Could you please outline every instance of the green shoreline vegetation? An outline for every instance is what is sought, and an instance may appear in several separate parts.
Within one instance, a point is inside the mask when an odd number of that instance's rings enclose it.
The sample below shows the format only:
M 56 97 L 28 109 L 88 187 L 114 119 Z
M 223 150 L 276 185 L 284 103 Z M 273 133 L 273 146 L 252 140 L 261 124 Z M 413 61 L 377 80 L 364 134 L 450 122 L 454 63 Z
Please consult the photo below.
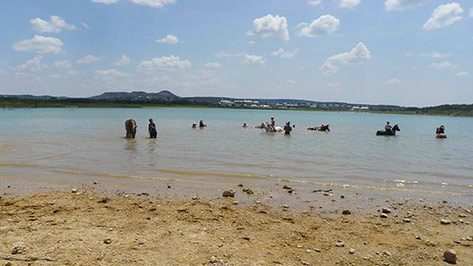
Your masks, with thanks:
M 429 107 L 399 107 L 370 105 L 370 109 L 355 111 L 349 108 L 332 108 L 327 106 L 318 108 L 301 106 L 288 107 L 286 106 L 266 105 L 266 107 L 236 106 L 221 105 L 218 100 L 208 100 L 211 98 L 189 98 L 161 99 L 142 100 L 122 99 L 109 99 L 48 97 L 40 97 L 24 98 L 11 96 L 0 98 L 0 108 L 8 109 L 19 108 L 159 108 L 211 108 L 234 109 L 273 110 L 321 111 L 338 112 L 362 112 L 367 113 L 421 115 L 446 116 L 469 117 L 473 117 L 473 104 L 464 104 L 444 105 Z M 274 102 L 277 100 L 267 100 Z

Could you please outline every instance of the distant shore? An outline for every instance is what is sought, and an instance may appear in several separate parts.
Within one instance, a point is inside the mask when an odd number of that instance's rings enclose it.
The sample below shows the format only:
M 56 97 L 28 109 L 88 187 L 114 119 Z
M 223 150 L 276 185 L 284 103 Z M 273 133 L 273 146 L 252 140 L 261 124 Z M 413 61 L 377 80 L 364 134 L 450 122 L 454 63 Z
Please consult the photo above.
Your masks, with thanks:
M 0 102 L 0 109 L 23 109 L 46 108 L 64 108 L 68 109 L 79 108 L 150 108 L 208 108 L 221 109 L 244 110 L 264 110 L 287 111 L 297 111 L 320 112 L 333 112 L 356 113 L 387 114 L 412 115 L 440 116 L 459 117 L 473 117 L 473 112 L 462 112 L 455 111 L 433 112 L 399 111 L 359 111 L 341 110 L 321 109 L 299 108 L 277 109 L 279 108 L 258 108 L 236 107 L 205 106 L 201 105 L 186 105 L 164 104 L 122 104 L 114 103 L 94 104 L 90 103 L 76 104 L 59 104 L 47 103 L 31 104 L 20 102 L 22 103 Z
M 373 208 L 370 213 L 362 213 L 350 206 L 341 207 L 336 216 L 321 216 L 322 209 L 316 208 L 312 211 L 299 212 L 288 206 L 272 207 L 258 201 L 243 205 L 236 202 L 237 198 L 182 196 L 155 196 L 144 193 L 106 192 L 99 183 L 89 186 L 76 189 L 58 189 L 19 196 L 10 196 L 7 189 L 1 189 L 7 193 L 0 198 L 0 230 L 2 234 L 0 249 L 0 262 L 10 258 L 15 266 L 17 259 L 37 258 L 41 265 L 299 265 L 448 265 L 443 260 L 444 251 L 453 247 L 458 257 L 457 265 L 473 265 L 472 241 L 473 233 L 473 214 L 471 210 L 446 203 L 437 205 L 398 201 L 390 201 Z M 240 197 L 244 193 L 240 187 L 235 192 Z

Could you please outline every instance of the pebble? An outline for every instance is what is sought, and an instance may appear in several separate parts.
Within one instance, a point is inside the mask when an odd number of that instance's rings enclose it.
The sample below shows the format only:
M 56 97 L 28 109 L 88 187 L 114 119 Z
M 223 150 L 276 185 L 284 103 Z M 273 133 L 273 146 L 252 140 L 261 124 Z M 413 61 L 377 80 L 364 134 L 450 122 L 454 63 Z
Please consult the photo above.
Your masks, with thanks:
M 239 184 L 236 186 L 240 187 L 243 187 L 243 184 Z
M 343 195 L 341 195 L 340 198 L 344 199 L 346 197 Z
M 445 261 L 452 264 L 456 264 L 457 259 L 457 255 L 455 251 L 452 249 L 448 249 L 448 250 L 444 252 L 443 256 Z
M 411 221 L 409 218 L 405 218 L 404 217 L 403 222 L 408 223 L 412 222 Z
M 388 216 L 387 215 L 383 213 L 383 214 L 380 215 L 381 218 L 388 218 Z
M 344 215 L 351 215 L 351 211 L 349 210 L 343 210 L 342 213 Z
M 304 265 L 310 265 L 309 262 L 303 261 L 301 261 L 301 264 Z
M 392 212 L 391 209 L 385 207 L 383 208 L 382 209 L 382 213 L 388 214 Z
M 284 184 L 283 189 L 289 189 L 287 190 L 292 189 L 292 187 L 287 185 L 285 185 Z
M 223 197 L 234 197 L 235 193 L 235 190 L 231 189 L 229 189 L 223 192 Z
M 350 254 L 354 254 L 355 253 L 355 249 L 354 248 L 350 248 L 349 252 Z
M 93 184 L 97 185 L 98 183 L 98 181 L 93 181 Z
M 16 254 L 23 254 L 27 249 L 24 243 L 22 242 L 18 242 L 14 244 L 13 247 L 11 254 L 15 255 Z
M 446 219 L 441 219 L 440 222 L 441 224 L 446 225 L 451 224 L 451 221 Z
M 383 255 L 387 256 L 391 256 L 391 253 L 388 251 L 383 251 Z
M 287 205 L 283 205 L 283 208 L 288 209 L 290 207 Z
M 104 240 L 104 244 L 111 244 L 112 242 L 113 241 L 109 238 L 108 238 Z
M 71 192 L 73 193 L 77 193 L 79 191 L 75 188 L 73 188 Z
M 238 205 L 240 203 L 237 201 L 233 201 L 232 204 L 234 205 Z
M 316 248 L 314 250 L 315 252 L 320 253 L 322 251 L 320 249 Z
M 193 196 L 192 199 L 193 200 L 197 200 L 199 198 L 197 196 Z
M 461 218 L 466 218 L 466 215 L 462 213 L 460 213 L 459 216 Z
M 337 246 L 335 247 L 344 247 L 345 246 L 345 242 L 343 240 L 339 240 L 335 245 Z
M 214 256 L 212 256 L 209 261 L 209 262 L 213 264 L 213 263 L 217 263 L 218 261 L 216 257 Z
M 171 185 L 168 184 L 167 187 L 167 189 L 171 189 Z

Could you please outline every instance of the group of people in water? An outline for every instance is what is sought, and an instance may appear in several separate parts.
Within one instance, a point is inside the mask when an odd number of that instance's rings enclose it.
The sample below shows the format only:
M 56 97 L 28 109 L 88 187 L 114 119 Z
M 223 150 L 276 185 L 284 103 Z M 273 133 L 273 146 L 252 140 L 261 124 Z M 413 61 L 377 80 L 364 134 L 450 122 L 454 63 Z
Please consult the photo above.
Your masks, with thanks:
M 295 125 L 293 125 L 288 121 L 283 128 L 276 126 L 275 118 L 271 117 L 269 122 L 263 122 L 260 126 L 256 126 L 256 128 L 265 129 L 267 133 L 274 132 L 284 132 L 285 135 L 290 135 Z M 396 134 L 396 131 L 400 131 L 399 126 L 397 125 L 392 126 L 389 121 L 385 125 L 384 130 L 379 130 L 376 135 L 380 135 L 393 136 Z M 125 127 L 127 132 L 126 137 L 129 138 L 135 138 L 136 130 L 137 126 L 135 120 L 130 119 L 125 122 Z M 149 135 L 151 139 L 156 139 L 158 131 L 157 127 L 152 118 L 150 118 L 148 128 Z M 441 124 L 436 130 L 436 138 L 446 138 L 445 130 L 445 126 Z M 326 131 L 330 131 L 329 125 L 322 124 L 321 126 L 315 126 L 307 128 L 307 130 Z M 198 127 L 202 129 L 208 126 L 201 119 L 199 123 Z M 197 123 L 193 122 L 192 125 L 192 129 L 197 128 Z M 243 129 L 248 127 L 247 123 L 242 124 Z

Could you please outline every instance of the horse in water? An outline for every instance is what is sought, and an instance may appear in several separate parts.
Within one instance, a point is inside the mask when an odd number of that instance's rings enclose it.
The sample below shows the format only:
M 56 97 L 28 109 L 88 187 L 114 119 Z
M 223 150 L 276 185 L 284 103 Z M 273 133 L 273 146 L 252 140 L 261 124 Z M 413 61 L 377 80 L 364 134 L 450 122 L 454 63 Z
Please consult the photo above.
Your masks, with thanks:
M 277 133 L 284 132 L 283 128 L 279 127 L 280 126 L 275 126 L 274 128 L 267 123 L 269 122 L 263 122 L 261 125 L 256 127 L 257 128 L 263 129 L 267 132 L 265 133 Z
M 390 130 L 392 131 L 388 131 L 382 130 L 377 131 L 376 135 L 379 136 L 394 136 L 396 135 L 396 131 L 400 131 L 400 129 L 398 125 L 397 124 Z
M 136 121 L 132 119 L 130 119 L 125 122 L 126 136 L 126 138 L 133 138 L 134 140 L 136 133 L 136 127 L 137 129 Z
M 307 128 L 307 130 L 318 131 L 325 131 L 323 132 L 327 131 L 330 132 L 330 129 L 328 124 L 326 125 L 321 124 L 323 125 L 319 126 L 315 126 Z

